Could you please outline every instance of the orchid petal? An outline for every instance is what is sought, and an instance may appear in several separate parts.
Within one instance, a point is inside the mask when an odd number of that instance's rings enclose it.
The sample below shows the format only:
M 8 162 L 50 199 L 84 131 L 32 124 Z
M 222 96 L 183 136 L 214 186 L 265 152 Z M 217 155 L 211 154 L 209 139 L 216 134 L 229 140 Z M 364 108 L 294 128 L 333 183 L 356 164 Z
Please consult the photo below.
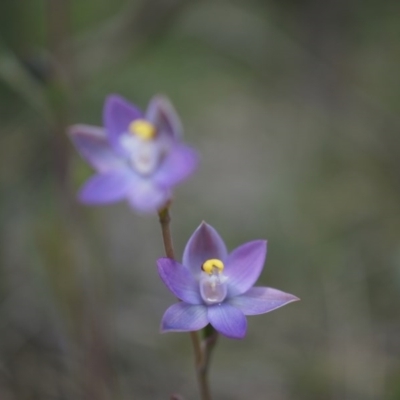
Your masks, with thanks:
M 202 305 L 193 305 L 181 302 L 170 306 L 164 314 L 161 323 L 161 332 L 174 332 L 195 331 L 204 328 L 208 323 L 206 306 Z
M 199 292 L 199 285 L 188 268 L 169 258 L 160 258 L 157 262 L 159 275 L 167 287 L 176 297 L 185 302 L 191 304 L 202 304 L 202 299 Z
M 300 299 L 291 294 L 283 292 L 279 290 L 267 287 L 254 287 L 245 293 L 239 296 L 229 299 L 229 303 L 242 311 L 246 315 L 256 315 L 270 312 L 287 304 L 298 300 Z
M 146 113 L 146 119 L 156 127 L 158 132 L 162 135 L 165 134 L 171 138 L 178 139 L 182 136 L 182 126 L 179 118 L 174 108 L 168 99 L 163 96 L 159 95 L 152 98 L 148 106 Z
M 191 269 L 192 273 L 197 277 L 202 273 L 201 268 L 204 262 L 210 259 L 218 259 L 224 261 L 227 256 L 227 250 L 224 242 L 215 229 L 203 221 L 190 238 L 185 248 L 183 256 L 183 265 Z
M 131 178 L 132 175 L 126 170 L 115 171 L 96 175 L 89 179 L 80 190 L 79 197 L 80 201 L 87 204 L 103 204 L 115 202 L 120 200 L 126 196 L 132 183 Z
M 81 155 L 99 172 L 106 172 L 114 169 L 123 167 L 125 164 L 124 160 L 119 157 L 110 146 L 105 130 L 101 128 L 93 126 L 80 124 L 69 127 L 68 133 L 72 141 Z
M 267 242 L 263 240 L 258 240 L 249 242 L 237 248 L 228 255 L 225 265 L 224 274 L 227 278 L 228 290 L 228 296 L 231 297 L 243 294 L 251 288 L 257 280 L 262 271 L 265 260 L 267 249 Z
M 195 170 L 198 164 L 199 158 L 198 153 L 190 147 L 185 145 L 173 145 L 166 157 L 153 178 L 156 183 L 164 187 L 173 187 L 190 176 Z
M 222 334 L 230 338 L 235 339 L 241 339 L 245 336 L 247 328 L 247 322 L 246 318 L 243 313 L 243 312 L 229 304 L 223 302 L 222 304 L 210 306 L 208 308 L 208 319 L 211 325 L 218 331 Z
M 156 212 L 160 209 L 165 206 L 165 205 L 171 197 L 171 192 L 169 188 L 161 188 L 154 185 L 150 180 L 141 178 L 136 176 L 134 184 L 128 194 L 128 200 L 131 206 L 138 211 L 144 213 L 151 213 Z
M 120 136 L 128 131 L 128 128 L 131 122 L 135 120 L 143 117 L 142 111 L 119 95 L 111 95 L 106 98 L 103 113 L 103 122 L 108 134 L 110 142 L 114 149 L 120 152 L 123 152 L 120 145 Z

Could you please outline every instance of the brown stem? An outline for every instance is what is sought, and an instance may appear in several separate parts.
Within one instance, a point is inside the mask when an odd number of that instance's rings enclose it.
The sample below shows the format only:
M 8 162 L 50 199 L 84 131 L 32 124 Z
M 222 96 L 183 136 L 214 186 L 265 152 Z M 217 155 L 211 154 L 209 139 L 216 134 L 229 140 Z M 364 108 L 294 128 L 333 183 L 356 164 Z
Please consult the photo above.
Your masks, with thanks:
M 218 332 L 213 328 L 210 325 L 205 328 L 204 328 L 203 332 L 208 333 L 208 336 L 203 339 L 202 346 L 202 352 L 203 356 L 201 368 L 203 374 L 207 374 L 211 357 L 212 352 L 217 342 L 218 336 Z
M 200 339 L 196 331 L 189 332 L 194 352 L 196 374 L 201 400 L 211 400 L 211 396 L 209 388 L 207 376 L 208 356 L 209 352 L 205 351 L 203 352 Z M 175 259 L 174 251 L 170 227 L 169 203 L 167 206 L 159 211 L 159 220 L 161 227 L 165 253 L 168 258 Z M 207 345 L 203 349 L 207 349 Z
M 169 212 L 169 205 L 166 206 L 166 207 L 159 211 L 159 220 L 161 227 L 164 246 L 165 252 L 167 257 L 173 259 L 175 259 L 175 257 L 172 238 L 170 230 L 170 222 L 171 220 Z

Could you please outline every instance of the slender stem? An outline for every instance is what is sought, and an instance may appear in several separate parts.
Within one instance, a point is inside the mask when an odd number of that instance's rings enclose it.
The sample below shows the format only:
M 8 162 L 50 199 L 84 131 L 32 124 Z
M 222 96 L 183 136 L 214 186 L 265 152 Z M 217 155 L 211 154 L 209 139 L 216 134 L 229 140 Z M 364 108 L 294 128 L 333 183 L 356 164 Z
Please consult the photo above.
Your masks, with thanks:
M 202 342 L 202 352 L 203 356 L 202 363 L 201 367 L 202 373 L 207 374 L 211 358 L 212 352 L 217 342 L 218 337 L 218 333 L 210 324 L 204 328 L 202 332 L 204 336 Z
M 208 383 L 207 376 L 209 350 L 206 341 L 204 348 L 204 354 L 203 351 L 201 341 L 196 331 L 189 332 L 194 352 L 196 374 L 201 400 L 211 400 L 211 396 Z M 175 257 L 170 227 L 169 203 L 167 206 L 159 211 L 159 220 L 161 227 L 165 253 L 168 258 L 175 259 Z
M 166 207 L 159 211 L 159 220 L 161 227 L 164 246 L 165 252 L 167 257 L 173 259 L 175 259 L 175 257 L 172 238 L 170 230 L 170 222 L 171 220 L 169 212 L 169 205 L 166 206 Z
M 211 400 L 211 395 L 208 382 L 207 375 L 207 370 L 204 366 L 204 361 L 205 354 L 203 354 L 201 343 L 198 335 L 196 331 L 191 331 L 190 335 L 195 356 L 195 361 L 196 375 L 200 393 L 201 400 Z

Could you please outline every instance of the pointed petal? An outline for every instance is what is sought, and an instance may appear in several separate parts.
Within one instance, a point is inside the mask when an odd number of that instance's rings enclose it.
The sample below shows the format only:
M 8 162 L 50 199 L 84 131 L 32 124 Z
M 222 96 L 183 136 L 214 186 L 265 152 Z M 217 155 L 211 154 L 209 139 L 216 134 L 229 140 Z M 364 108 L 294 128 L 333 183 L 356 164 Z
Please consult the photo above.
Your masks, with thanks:
M 132 183 L 129 172 L 125 171 L 115 171 L 96 175 L 89 179 L 80 190 L 79 197 L 80 201 L 87 204 L 103 204 L 115 202 L 120 200 L 126 196 Z
M 245 244 L 236 248 L 233 252 L 228 255 L 225 265 L 224 275 L 227 277 L 228 291 L 229 298 L 230 297 L 236 296 L 244 293 L 250 289 L 257 280 L 263 268 L 267 250 L 267 242 L 263 240 L 256 240 Z
M 246 315 L 256 315 L 266 313 L 274 310 L 292 302 L 300 300 L 300 299 L 293 295 L 279 290 L 267 287 L 254 287 L 245 293 L 245 294 L 229 299 L 229 303 L 242 311 Z
M 163 162 L 162 163 L 153 178 L 156 183 L 164 187 L 172 187 L 185 180 L 194 172 L 197 167 L 199 159 L 198 152 L 188 146 L 178 144 L 173 146 Z
M 151 99 L 146 112 L 146 119 L 153 124 L 162 135 L 164 134 L 172 138 L 179 139 L 182 135 L 182 126 L 179 118 L 174 108 L 170 102 L 165 96 L 157 95 Z
M 199 290 L 199 283 L 194 278 L 190 270 L 172 259 L 166 258 L 160 258 L 157 262 L 159 275 L 168 288 L 176 297 L 185 302 L 191 304 L 202 304 L 202 299 Z
M 202 272 L 201 268 L 204 262 L 210 259 L 219 259 L 224 262 L 227 256 L 227 250 L 224 242 L 215 229 L 203 221 L 190 238 L 185 248 L 183 256 L 183 265 L 190 268 L 195 277 L 198 277 Z
M 170 306 L 164 314 L 161 323 L 161 333 L 170 332 L 174 332 L 195 331 L 204 328 L 208 323 L 206 306 L 202 305 L 192 305 L 182 302 Z
M 118 156 L 110 146 L 105 130 L 103 128 L 87 125 L 80 124 L 71 126 L 68 130 L 68 133 L 72 141 L 83 158 L 84 158 L 99 172 L 105 172 L 123 167 L 125 164 L 124 160 Z
M 243 312 L 229 304 L 225 303 L 208 307 L 208 319 L 211 325 L 218 331 L 222 334 L 230 338 L 235 339 L 241 339 L 245 336 L 247 328 L 247 322 L 246 318 L 243 313 Z
M 158 187 L 153 184 L 151 180 L 135 176 L 135 184 L 130 191 L 128 195 L 128 200 L 131 206 L 139 212 L 144 213 L 154 213 L 164 207 L 166 203 L 170 200 L 171 196 L 170 190 Z
M 106 98 L 103 111 L 103 123 L 108 135 L 108 138 L 111 144 L 117 151 L 122 152 L 122 150 L 119 141 L 121 134 L 126 133 L 130 124 L 132 121 L 143 117 L 142 111 L 119 95 L 111 95 Z

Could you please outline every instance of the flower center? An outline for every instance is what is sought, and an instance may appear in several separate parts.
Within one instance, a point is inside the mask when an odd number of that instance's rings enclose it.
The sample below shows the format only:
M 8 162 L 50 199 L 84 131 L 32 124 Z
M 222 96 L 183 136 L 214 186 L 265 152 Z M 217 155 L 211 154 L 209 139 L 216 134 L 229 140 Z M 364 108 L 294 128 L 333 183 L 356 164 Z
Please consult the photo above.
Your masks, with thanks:
M 154 138 L 156 134 L 156 130 L 154 126 L 152 124 L 145 120 L 141 119 L 138 119 L 131 122 L 128 129 L 130 133 L 136 136 L 145 141 L 149 141 L 153 139 Z
M 126 134 L 122 135 L 121 140 L 122 145 L 126 151 L 129 158 L 130 164 L 137 173 L 143 176 L 148 176 L 155 172 L 159 165 L 166 151 L 165 146 L 162 142 L 156 139 L 156 128 L 150 123 L 142 119 L 138 119 L 131 122 L 129 126 Z
M 203 273 L 200 279 L 200 292 L 203 300 L 208 304 L 217 304 L 222 302 L 225 298 L 227 294 L 226 278 L 223 276 L 222 272 L 224 268 L 224 265 L 222 261 L 217 259 L 210 259 L 205 262 L 202 266 Z
M 214 273 L 220 273 L 223 271 L 224 267 L 224 265 L 222 261 L 218 259 L 209 259 L 203 263 L 202 268 L 203 271 L 210 275 Z

